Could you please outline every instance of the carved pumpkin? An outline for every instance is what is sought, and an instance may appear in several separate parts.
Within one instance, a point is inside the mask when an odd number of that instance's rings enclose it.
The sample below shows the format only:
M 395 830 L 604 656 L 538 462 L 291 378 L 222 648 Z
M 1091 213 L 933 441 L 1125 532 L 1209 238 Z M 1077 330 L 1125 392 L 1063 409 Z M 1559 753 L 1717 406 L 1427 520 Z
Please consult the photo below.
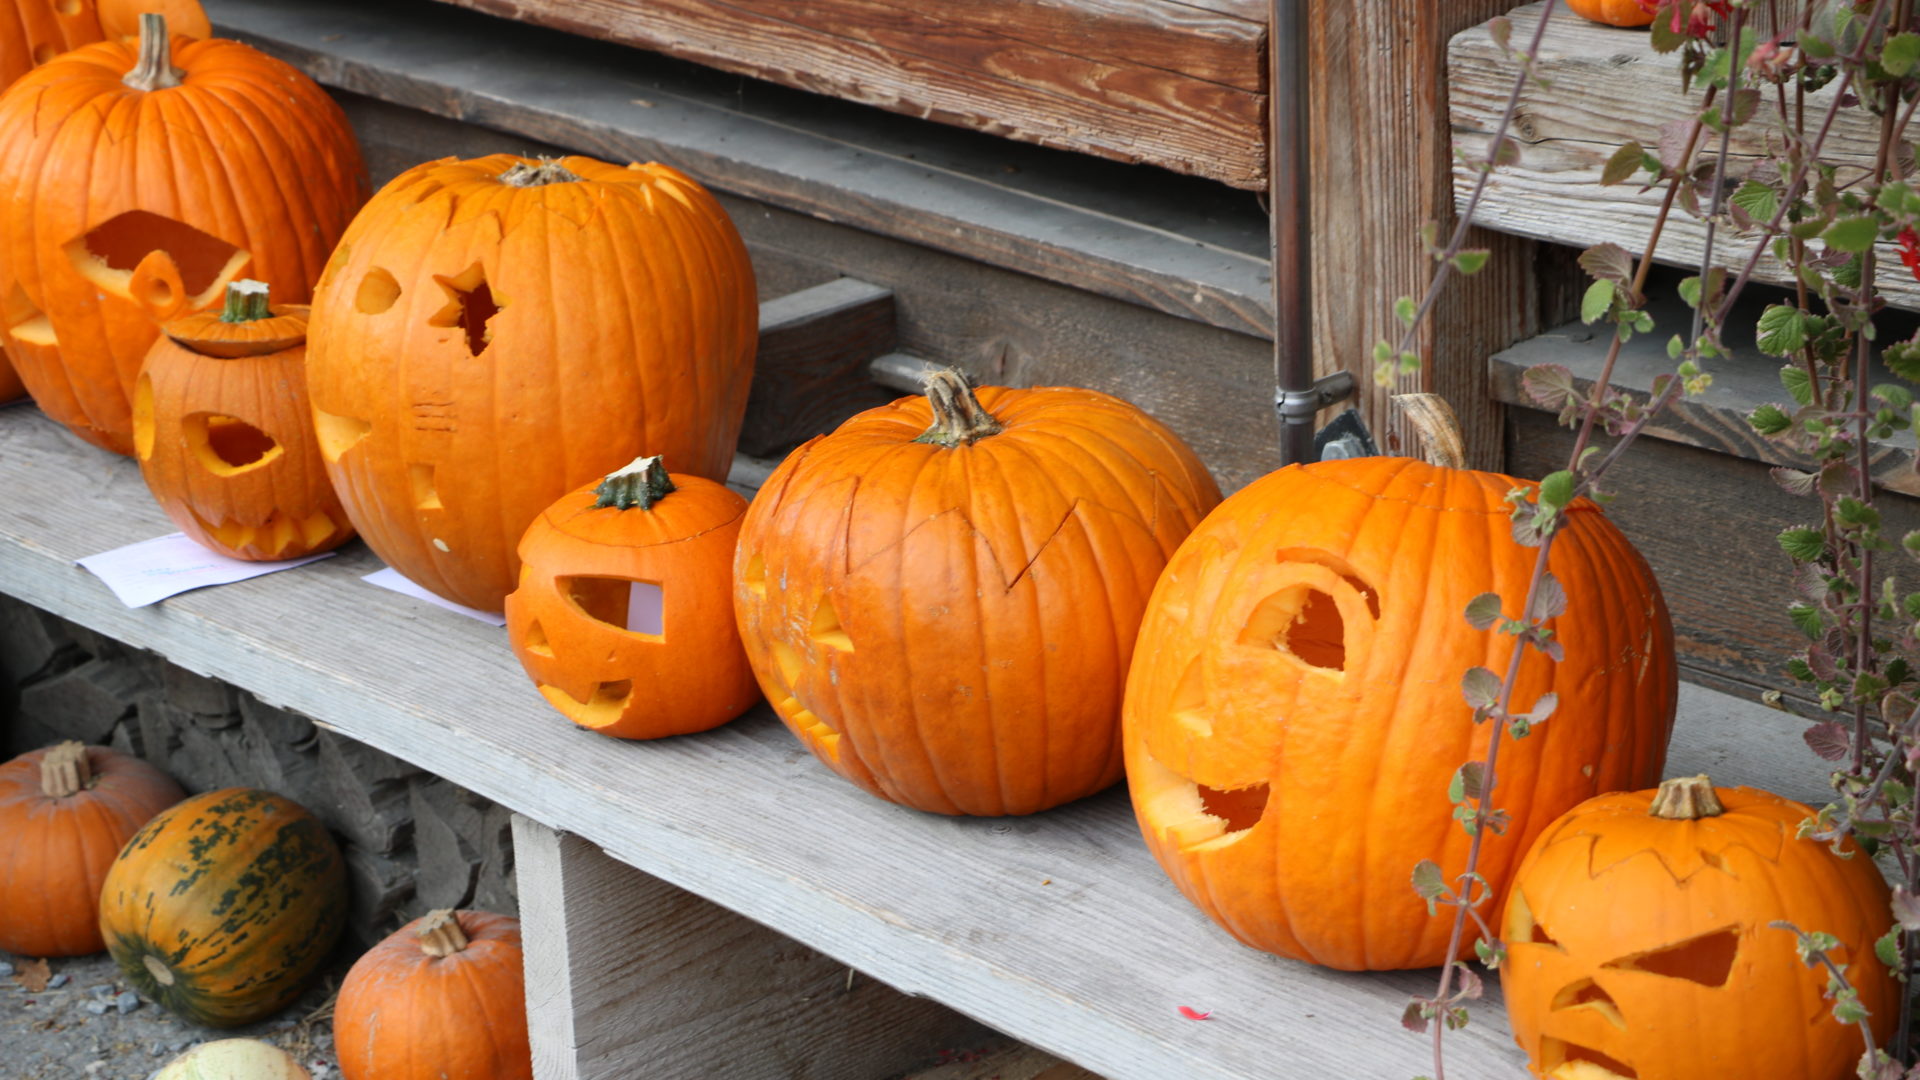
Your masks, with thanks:
M 771 476 L 748 511 L 735 563 L 735 611 L 760 686 L 784 722 L 829 766 L 875 795 L 919 809 L 948 814 L 1027 814 L 1094 793 L 1120 778 L 1118 719 L 1121 687 L 1142 609 L 1167 556 L 1220 495 L 1204 467 L 1179 438 L 1132 405 L 1093 390 L 970 388 L 956 371 L 930 377 L 927 394 L 865 412 L 795 450 Z
M 194 796 L 156 817 L 130 839 L 107 875 L 100 900 L 99 923 L 109 951 L 133 989 L 182 1018 L 211 1027 L 231 1027 L 261 1019 L 290 1003 L 325 961 L 343 927 L 347 903 L 344 860 L 324 825 L 301 806 L 271 792 L 234 788 Z
M 617 166 L 578 156 L 544 163 L 499 155 L 463 162 L 450 159 L 419 165 L 391 181 L 354 221 L 318 292 L 310 330 L 309 383 L 323 455 L 351 519 L 368 544 L 394 569 L 434 592 L 468 606 L 499 612 L 517 577 L 516 542 L 536 516 L 559 497 L 647 452 L 662 454 L 671 470 L 723 482 L 731 464 L 751 378 L 758 325 L 754 279 L 744 246 L 722 208 L 695 182 L 661 164 Z
M 524 992 L 522 945 L 518 920 L 503 915 L 442 909 L 409 923 L 356 960 L 341 986 L 333 1014 L 334 1048 L 344 1080 L 432 1077 L 436 1080 L 532 1080 L 532 1066 Z
M 1639 0 L 1567 0 L 1568 9 L 1589 20 L 1618 27 L 1641 27 L 1650 25 L 1655 17 L 1655 4 L 1650 0 L 1645 5 Z
M 0 949 L 31 957 L 72 956 L 98 952 L 105 948 L 97 917 L 103 881 L 121 845 L 152 817 L 186 796 L 167 775 L 141 760 L 104 748 L 70 742 L 27 753 L 0 766 L 0 898 Z
M 236 41 L 167 39 L 163 18 L 148 15 L 138 50 L 116 40 L 88 46 L 36 68 L 0 98 L 0 319 L 10 360 L 42 409 L 91 443 L 131 455 L 131 397 L 135 376 L 162 323 L 221 303 L 227 284 L 245 274 L 274 282 L 284 301 L 302 302 L 367 189 L 364 167 L 342 110 L 305 75 Z
M 1828 975 L 1799 961 L 1794 933 L 1769 926 L 1776 920 L 1836 936 L 1842 945 L 1828 956 L 1845 970 L 1883 1047 L 1898 1012 L 1899 986 L 1875 954 L 1875 942 L 1891 927 L 1890 892 L 1873 861 L 1848 842 L 1849 859 L 1795 834 L 1812 809 L 1769 792 L 1746 788 L 1715 788 L 1704 776 L 1666 781 L 1656 790 L 1603 795 L 1574 808 L 1539 837 L 1515 876 L 1502 924 L 1508 955 L 1499 971 L 1510 1020 L 1535 1075 L 1560 1080 L 1690 1080 L 1710 1076 L 1838 1080 L 1853 1076 L 1864 1047 L 1858 1027 L 1836 1021 L 1823 997 Z
M 219 553 L 245 560 L 291 559 L 334 548 L 353 534 L 320 458 L 306 397 L 304 371 L 306 307 L 270 306 L 267 285 L 252 280 L 230 284 L 225 309 L 170 321 L 148 355 L 134 393 L 134 447 L 146 482 L 164 511 L 189 536 Z
M 649 457 L 565 496 L 535 519 L 520 544 L 520 587 L 506 599 L 509 639 L 515 654 L 548 702 L 578 725 L 622 738 L 651 738 L 707 730 L 737 717 L 761 698 L 731 616 L 732 559 L 747 501 L 721 484 L 693 476 L 669 476 L 660 457 Z
M 110 39 L 138 37 L 138 15 L 143 12 L 162 13 L 175 34 L 196 38 L 210 37 L 211 27 L 197 0 L 0 0 L 0 91 L 34 67 L 78 47 Z
M 1525 594 L 1537 551 L 1511 540 L 1506 494 L 1526 481 L 1401 458 L 1374 457 L 1281 468 L 1231 496 L 1195 530 L 1172 559 L 1146 612 L 1128 682 L 1125 723 L 1128 778 L 1141 831 L 1163 868 L 1194 904 L 1248 946 L 1340 969 L 1379 970 L 1433 966 L 1443 960 L 1451 913 L 1433 917 L 1408 883 L 1415 864 L 1431 857 L 1451 878 L 1464 867 L 1470 839 L 1450 816 L 1448 785 L 1462 763 L 1483 758 L 1492 725 L 1474 723 L 1460 692 L 1463 674 L 1478 664 L 1504 673 L 1513 637 L 1469 629 L 1462 615 L 1474 596 L 1494 591 L 1515 607 Z M 1536 653 L 1524 659 L 1515 698 L 1522 707 L 1557 689 L 1559 712 L 1500 753 L 1497 805 L 1514 815 L 1506 834 L 1486 836 L 1479 870 L 1499 893 L 1531 840 L 1559 814 L 1598 792 L 1651 784 L 1663 763 L 1678 690 L 1668 609 L 1645 562 L 1595 505 L 1582 501 L 1569 509 L 1549 567 L 1569 596 L 1568 611 L 1550 622 L 1567 653 L 1559 664 Z

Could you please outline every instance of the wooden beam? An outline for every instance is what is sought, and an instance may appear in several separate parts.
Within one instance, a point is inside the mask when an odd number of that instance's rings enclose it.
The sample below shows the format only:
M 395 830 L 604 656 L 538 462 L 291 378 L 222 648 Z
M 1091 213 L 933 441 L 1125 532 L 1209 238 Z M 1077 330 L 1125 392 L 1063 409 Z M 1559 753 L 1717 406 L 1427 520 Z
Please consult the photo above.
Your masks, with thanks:
M 482 11 L 654 50 L 736 73 L 1034 143 L 1135 163 L 1144 162 L 1245 187 L 1260 188 L 1265 182 L 1263 23 L 1164 0 L 977 0 L 961 4 L 931 5 L 910 0 L 818 0 L 804 5 L 772 0 L 449 0 Z
M 888 1077 L 930 1063 L 942 1050 L 982 1045 L 998 1038 L 991 1030 L 928 999 L 910 997 L 724 908 L 610 858 L 589 842 L 515 814 L 513 832 L 526 964 L 528 1013 L 536 1080 L 623 1080 L 642 1075 L 659 1080 L 788 1080 L 795 1077 Z
M 1476 276 L 1456 279 L 1415 342 L 1426 363 L 1420 372 L 1383 391 L 1372 383 L 1372 353 L 1377 340 L 1398 341 L 1402 328 L 1392 313 L 1396 297 L 1421 294 L 1434 266 L 1417 236 L 1422 225 L 1438 221 L 1444 236 L 1453 221 L 1445 48 L 1453 33 L 1507 10 L 1512 0 L 1310 0 L 1315 74 L 1312 112 L 1316 365 L 1321 374 L 1343 367 L 1354 371 L 1365 393 L 1360 405 L 1384 453 L 1410 453 L 1417 444 L 1386 405 L 1391 394 L 1418 390 L 1442 394 L 1456 408 L 1475 467 L 1498 467 L 1502 458 L 1500 409 L 1486 391 L 1485 360 L 1494 351 L 1538 331 L 1533 243 L 1475 229 L 1468 246 L 1491 248 L 1491 262 Z
M 891 351 L 895 343 L 894 297 L 891 290 L 853 278 L 839 279 L 762 303 L 760 311 L 760 337 L 754 378 L 739 446 L 740 453 L 758 457 L 781 456 L 807 438 L 832 431 L 844 420 L 862 410 L 887 403 L 898 396 L 872 383 L 867 367 L 874 358 Z

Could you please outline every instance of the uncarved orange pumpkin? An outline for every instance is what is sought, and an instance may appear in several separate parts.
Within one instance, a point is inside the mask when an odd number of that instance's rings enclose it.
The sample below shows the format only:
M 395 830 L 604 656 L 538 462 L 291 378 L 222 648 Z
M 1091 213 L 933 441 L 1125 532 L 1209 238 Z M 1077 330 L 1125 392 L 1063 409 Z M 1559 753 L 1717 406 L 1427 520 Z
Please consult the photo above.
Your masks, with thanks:
M 71 956 L 98 952 L 105 948 L 97 917 L 103 881 L 122 845 L 155 815 L 186 797 L 181 788 L 162 772 L 143 761 L 108 749 L 71 742 L 22 755 L 0 766 L 0 898 L 0 949 L 28 956 Z
M 307 309 L 301 305 L 271 307 L 266 284 L 245 279 L 229 286 L 225 308 L 170 321 L 149 353 L 134 392 L 134 449 L 149 488 L 168 517 L 197 542 L 230 557 L 249 560 L 291 559 L 331 549 L 351 538 L 353 531 L 321 463 L 306 397 L 304 366 Z
M 1589 20 L 1618 27 L 1639 27 L 1651 25 L 1656 13 L 1650 5 L 1644 5 L 1638 0 L 1567 0 L 1568 9 Z
M 334 1045 L 342 1075 L 348 1080 L 531 1080 L 532 1067 L 525 1002 L 521 936 L 517 919 L 487 912 L 442 910 L 410 922 L 360 957 L 342 983 L 333 1016 Z
M 724 211 L 700 185 L 662 164 L 617 166 L 578 156 L 544 163 L 498 154 L 470 161 L 445 160 L 419 165 L 392 180 L 353 222 L 318 291 L 310 329 L 309 383 L 321 447 L 339 494 L 360 534 L 389 565 L 423 586 L 467 606 L 498 611 L 517 580 L 516 544 L 535 517 L 562 495 L 646 453 L 661 454 L 671 471 L 724 481 L 743 417 L 757 343 L 757 300 L 747 251 Z
M 1579 805 L 1541 834 L 1515 875 L 1502 924 L 1508 954 L 1499 972 L 1511 1025 L 1535 1076 L 1560 1080 L 1694 1080 L 1706 1076 L 1838 1080 L 1853 1076 L 1865 1046 L 1857 1026 L 1838 1022 L 1823 997 L 1828 975 L 1800 962 L 1793 933 L 1769 925 L 1778 920 L 1837 937 L 1841 946 L 1830 954 L 1859 994 L 1882 1047 L 1899 1013 L 1900 986 L 1876 956 L 1875 943 L 1892 925 L 1889 890 L 1874 862 L 1849 841 L 1845 859 L 1820 842 L 1795 838 L 1813 809 L 1772 793 L 1748 788 L 1715 788 L 1702 776 L 1669 780 L 1656 790 L 1603 795 Z
M 735 718 L 761 698 L 736 630 L 732 610 L 732 560 L 747 500 L 724 486 L 696 476 L 669 475 L 659 457 L 649 457 L 565 496 L 535 519 L 520 544 L 520 587 L 505 600 L 509 640 L 518 659 L 548 702 L 580 726 L 622 738 L 652 738 L 707 730 Z
M 928 394 L 865 412 L 795 450 L 770 477 L 748 512 L 735 562 L 735 604 L 741 635 L 763 690 L 783 720 L 822 761 L 875 795 L 926 811 L 979 815 L 1028 814 L 1096 792 L 1120 778 L 1119 697 L 1141 612 L 1167 556 L 1220 496 L 1199 459 L 1170 431 L 1128 403 L 1096 391 L 1064 388 L 970 390 L 957 372 L 933 376 Z
M 131 393 L 141 363 L 164 322 L 220 304 L 227 284 L 245 274 L 273 282 L 283 301 L 302 303 L 367 189 L 364 166 L 343 112 L 316 84 L 292 67 L 233 41 L 168 39 L 159 16 L 146 16 L 148 29 L 138 48 L 115 40 L 87 46 L 32 70 L 0 99 L 0 319 L 10 360 L 42 409 L 90 442 L 131 455 Z
M 1511 539 L 1507 494 L 1527 481 L 1402 458 L 1375 457 L 1282 468 L 1224 501 L 1183 544 L 1159 582 L 1141 628 L 1126 699 L 1127 770 L 1137 816 L 1148 846 L 1187 897 L 1240 940 L 1256 948 L 1341 969 L 1378 970 L 1437 965 L 1444 955 L 1452 913 L 1432 916 L 1408 883 L 1416 863 L 1432 858 L 1451 879 L 1464 868 L 1470 839 L 1450 815 L 1449 783 L 1463 762 L 1483 760 L 1492 725 L 1474 723 L 1460 687 L 1466 671 L 1481 664 L 1504 674 L 1514 637 L 1470 629 L 1462 615 L 1476 595 L 1494 591 L 1517 610 L 1538 552 Z M 1500 893 L 1530 841 L 1561 813 L 1596 793 L 1651 784 L 1663 763 L 1678 690 L 1668 610 L 1644 560 L 1595 505 L 1582 501 L 1568 511 L 1549 567 L 1568 595 L 1568 611 L 1549 623 L 1567 652 L 1558 664 L 1535 652 L 1524 659 L 1514 701 L 1522 710 L 1548 692 L 1558 692 L 1558 712 L 1501 753 L 1495 804 L 1514 817 L 1505 835 L 1487 835 L 1478 869 Z

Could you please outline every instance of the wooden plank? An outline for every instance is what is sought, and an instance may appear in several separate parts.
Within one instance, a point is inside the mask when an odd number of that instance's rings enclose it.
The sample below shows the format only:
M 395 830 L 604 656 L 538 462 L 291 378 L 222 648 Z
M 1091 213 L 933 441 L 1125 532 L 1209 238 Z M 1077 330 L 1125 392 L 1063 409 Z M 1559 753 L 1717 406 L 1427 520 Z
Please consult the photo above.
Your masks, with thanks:
M 315 564 L 129 611 L 72 560 L 170 530 L 145 493 L 134 463 L 84 446 L 29 407 L 0 412 L 0 591 L 308 715 L 539 821 L 562 823 L 618 860 L 737 912 L 906 992 L 934 998 L 1007 1034 L 1116 1080 L 1413 1075 L 1426 1069 L 1426 1044 L 1397 1026 L 1406 998 L 1431 989 L 1430 971 L 1359 975 L 1324 971 L 1245 950 L 1182 900 L 1141 844 L 1123 791 L 1117 790 L 1024 820 L 945 819 L 878 802 L 818 765 L 765 709 L 699 737 L 624 744 L 572 728 L 543 705 L 509 655 L 501 631 L 360 583 L 378 563 L 358 544 Z M 1669 772 L 1703 770 L 1807 799 L 1824 790 L 1824 771 L 1798 740 L 1798 720 L 1684 687 Z M 1495 997 L 1476 1005 L 1474 1024 L 1452 1038 L 1449 1060 L 1464 1076 L 1514 1075 L 1521 1064 Z M 1213 1020 L 1195 1024 L 1174 1011 L 1183 1004 L 1216 1011 Z
M 1506 10 L 1512 0 L 1389 0 L 1311 0 L 1315 83 L 1312 99 L 1313 176 L 1314 330 L 1317 373 L 1351 369 L 1362 389 L 1359 404 L 1384 453 L 1407 453 L 1417 444 L 1387 404 L 1392 394 L 1417 390 L 1439 393 L 1455 406 L 1467 443 L 1469 459 L 1478 468 L 1500 464 L 1502 431 L 1499 406 L 1484 391 L 1484 359 L 1494 351 L 1540 331 L 1536 318 L 1538 280 L 1531 242 L 1476 229 L 1468 246 L 1491 248 L 1492 259 L 1478 275 L 1455 281 L 1415 341 L 1426 365 L 1388 390 L 1372 383 L 1372 353 L 1377 340 L 1398 341 L 1403 329 L 1392 313 L 1397 297 L 1422 293 L 1434 267 L 1418 240 L 1418 229 L 1431 221 L 1452 228 L 1451 144 L 1448 138 L 1446 42 L 1454 32 Z
M 755 373 L 739 446 L 739 452 L 755 456 L 779 456 L 816 434 L 828 433 L 853 414 L 891 401 L 896 396 L 873 384 L 867 373 L 868 363 L 895 345 L 894 297 L 890 290 L 853 278 L 841 278 L 761 304 L 760 337 Z
M 209 0 L 206 6 L 221 31 L 296 65 L 328 87 L 613 160 L 660 160 L 681 169 L 718 191 L 954 253 L 1239 332 L 1269 334 L 1272 319 L 1261 221 L 1251 195 L 1157 172 L 1150 183 L 1123 167 L 897 117 L 784 89 L 761 86 L 631 50 L 430 4 L 343 0 L 321 5 L 299 0 Z
M 1490 181 L 1476 220 L 1491 229 L 1581 247 L 1611 241 L 1635 253 L 1645 248 L 1662 192 L 1641 192 L 1634 183 L 1602 187 L 1598 182 L 1607 158 L 1630 140 L 1655 148 L 1663 124 L 1690 120 L 1698 112 L 1701 92 L 1680 95 L 1679 54 L 1653 53 L 1646 32 L 1610 28 L 1559 11 L 1549 23 L 1539 67 L 1554 83 L 1550 91 L 1530 86 L 1513 130 L 1522 150 L 1519 164 L 1498 170 Z M 1501 53 L 1483 25 L 1456 35 L 1448 53 L 1453 147 L 1474 158 L 1481 157 L 1512 84 L 1515 64 Z M 1843 165 L 1842 181 L 1871 165 L 1879 120 L 1862 108 L 1841 109 L 1822 155 Z M 1704 222 L 1690 215 L 1676 212 L 1664 232 L 1656 258 L 1668 264 L 1697 268 L 1704 250 Z M 1736 129 L 1730 147 L 1729 174 L 1743 177 L 1773 130 L 1770 101 L 1759 120 Z M 1920 283 L 1897 269 L 1881 275 L 1880 288 L 1889 304 L 1920 310 Z M 1743 265 L 1755 241 L 1722 230 L 1716 243 L 1721 263 Z M 1545 0 L 1512 12 L 1513 41 L 1529 40 Z M 1756 281 L 1791 282 L 1791 277 L 1769 253 L 1756 267 Z M 1810 126 L 1825 115 L 1832 87 L 1808 96 Z M 1475 178 L 1465 165 L 1455 165 L 1456 196 L 1463 201 Z M 1882 267 L 1899 267 L 1891 245 L 1883 245 Z
M 463 6 L 639 46 L 748 76 L 1012 138 L 1132 163 L 1142 162 L 1254 189 L 1265 183 L 1263 32 L 1256 24 L 1162 4 L 1097 2 L 1069 6 L 1000 1 L 936 6 L 875 0 L 819 0 L 806 4 L 756 0 L 453 0 Z M 1141 61 L 1152 54 L 1166 58 L 1160 66 Z
M 1102 1080 L 1097 1075 L 1045 1053 L 1017 1043 L 999 1048 L 955 1054 L 956 1060 L 901 1078 L 901 1080 Z
M 928 999 L 909 997 L 735 913 L 610 858 L 586 840 L 515 814 L 513 832 L 526 959 L 528 1013 L 536 1080 L 622 1080 L 641 1075 L 660 1080 L 823 1080 L 835 1077 L 886 1077 L 927 1064 L 943 1048 L 976 1045 L 994 1037 L 992 1031 Z

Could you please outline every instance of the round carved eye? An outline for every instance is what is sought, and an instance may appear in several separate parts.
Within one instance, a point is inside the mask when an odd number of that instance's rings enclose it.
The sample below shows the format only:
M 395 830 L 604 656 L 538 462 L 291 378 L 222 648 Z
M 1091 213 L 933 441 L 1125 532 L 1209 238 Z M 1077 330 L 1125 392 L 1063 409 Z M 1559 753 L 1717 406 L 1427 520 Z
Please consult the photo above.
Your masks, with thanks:
M 1363 601 L 1370 620 L 1377 621 L 1381 612 L 1379 594 L 1343 558 L 1316 548 L 1287 548 L 1276 552 L 1276 562 L 1283 568 L 1285 583 L 1258 602 L 1250 612 L 1237 639 L 1240 645 L 1273 649 L 1308 666 L 1330 672 L 1343 672 L 1348 665 L 1349 633 L 1337 592 L 1346 592 Z

